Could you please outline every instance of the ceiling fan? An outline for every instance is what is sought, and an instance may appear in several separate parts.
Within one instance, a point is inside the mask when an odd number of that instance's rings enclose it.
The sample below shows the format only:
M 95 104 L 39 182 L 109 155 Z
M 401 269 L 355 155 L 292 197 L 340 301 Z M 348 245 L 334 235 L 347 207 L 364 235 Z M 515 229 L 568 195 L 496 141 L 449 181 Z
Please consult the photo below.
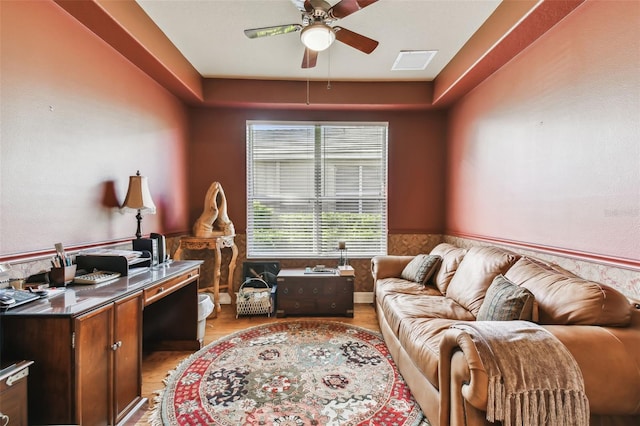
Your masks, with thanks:
M 248 39 L 285 34 L 293 32 L 300 32 L 301 40 L 305 47 L 302 64 L 302 68 L 311 68 L 316 66 L 318 52 L 324 50 L 337 40 L 369 55 L 378 45 L 377 41 L 339 26 L 331 26 L 338 20 L 354 13 L 378 1 L 379 0 L 341 0 L 333 6 L 324 0 L 291 0 L 302 13 L 302 24 L 295 24 L 281 25 L 243 30 Z

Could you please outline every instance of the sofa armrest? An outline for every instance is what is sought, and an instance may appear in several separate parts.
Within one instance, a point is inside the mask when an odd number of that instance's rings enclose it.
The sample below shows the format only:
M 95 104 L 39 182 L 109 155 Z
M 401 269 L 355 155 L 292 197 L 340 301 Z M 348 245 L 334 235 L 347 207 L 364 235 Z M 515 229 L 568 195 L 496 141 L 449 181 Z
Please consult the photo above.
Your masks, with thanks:
M 439 348 L 440 353 L 438 370 L 439 374 L 439 389 L 441 397 L 440 416 L 440 425 L 447 425 L 456 424 L 455 418 L 460 417 L 454 412 L 461 409 L 464 401 L 479 410 L 486 411 L 487 401 L 488 377 L 474 343 L 468 334 L 458 329 L 449 329 L 443 335 Z
M 374 282 L 379 279 L 399 277 L 406 266 L 415 256 L 385 255 L 376 256 L 371 259 L 371 270 Z
M 613 327 L 570 325 L 548 325 L 544 327 L 562 342 L 571 353 L 581 369 L 592 415 L 615 416 L 640 416 L 640 310 L 633 311 L 632 324 L 628 327 Z M 439 348 L 439 390 L 441 395 L 440 418 L 440 425 L 457 425 L 459 419 L 464 417 L 464 413 L 459 413 L 465 406 L 482 411 L 486 411 L 488 392 L 488 377 L 474 343 L 468 334 L 456 329 L 449 329 L 443 335 Z
M 544 327 L 560 340 L 571 353 L 581 369 L 584 380 L 586 393 L 589 400 L 591 412 L 595 414 L 608 415 L 640 415 L 640 311 L 636 309 L 632 314 L 632 321 L 630 327 L 576 326 L 544 325 Z

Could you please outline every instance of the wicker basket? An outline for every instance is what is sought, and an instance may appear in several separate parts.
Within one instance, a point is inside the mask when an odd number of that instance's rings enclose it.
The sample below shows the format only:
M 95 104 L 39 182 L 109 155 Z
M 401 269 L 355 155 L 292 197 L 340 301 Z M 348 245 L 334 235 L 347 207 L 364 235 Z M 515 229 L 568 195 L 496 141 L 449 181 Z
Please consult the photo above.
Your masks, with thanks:
M 241 315 L 260 315 L 265 314 L 270 317 L 272 311 L 272 307 L 271 287 L 263 280 L 259 278 L 249 278 L 242 283 L 236 295 L 236 299 L 237 311 L 236 318 Z

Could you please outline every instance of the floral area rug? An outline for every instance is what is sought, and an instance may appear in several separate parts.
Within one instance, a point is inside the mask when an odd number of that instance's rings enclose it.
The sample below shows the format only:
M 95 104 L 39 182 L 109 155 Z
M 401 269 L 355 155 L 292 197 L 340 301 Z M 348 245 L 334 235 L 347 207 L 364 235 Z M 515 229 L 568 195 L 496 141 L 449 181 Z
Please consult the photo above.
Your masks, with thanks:
M 182 362 L 166 379 L 166 387 L 157 397 L 153 417 L 153 425 L 217 425 L 222 426 L 257 425 L 298 426 L 309 425 L 385 425 L 404 426 L 429 425 L 396 368 L 380 335 L 368 330 L 337 322 L 321 321 L 294 321 L 273 323 L 250 328 L 223 338 L 206 346 Z

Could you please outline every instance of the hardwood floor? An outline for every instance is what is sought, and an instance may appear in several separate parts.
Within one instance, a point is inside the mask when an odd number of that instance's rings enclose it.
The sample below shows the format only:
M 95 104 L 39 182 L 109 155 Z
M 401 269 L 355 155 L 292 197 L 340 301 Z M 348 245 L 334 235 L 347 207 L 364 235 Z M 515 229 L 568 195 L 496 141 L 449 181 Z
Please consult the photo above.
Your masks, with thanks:
M 236 320 L 235 313 L 235 305 L 223 305 L 222 310 L 216 318 L 207 319 L 204 340 L 205 345 L 239 330 L 266 323 L 280 321 L 287 321 L 299 319 L 321 319 L 342 322 L 379 332 L 380 331 L 377 320 L 375 310 L 372 304 L 354 304 L 354 318 L 342 317 L 301 317 L 271 318 L 264 316 L 241 317 Z M 138 413 L 138 419 L 134 420 L 136 425 L 149 425 L 149 413 L 154 404 L 155 392 L 164 388 L 163 381 L 169 371 L 175 368 L 181 360 L 189 356 L 192 352 L 155 352 L 143 355 L 142 366 L 142 395 L 149 400 L 146 412 Z

